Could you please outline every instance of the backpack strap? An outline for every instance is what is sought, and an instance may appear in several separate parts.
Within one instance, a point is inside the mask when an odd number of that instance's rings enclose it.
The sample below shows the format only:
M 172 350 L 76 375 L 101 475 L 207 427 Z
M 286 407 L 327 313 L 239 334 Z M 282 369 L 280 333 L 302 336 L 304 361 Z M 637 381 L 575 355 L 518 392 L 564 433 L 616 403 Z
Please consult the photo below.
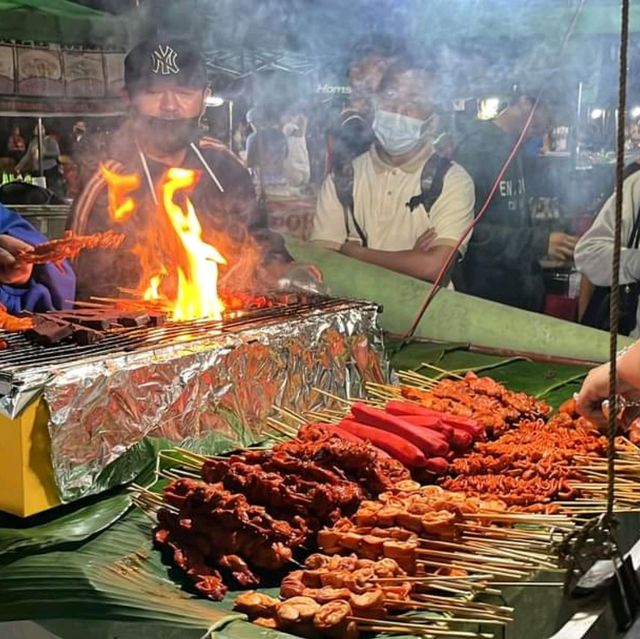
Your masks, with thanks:
M 352 226 L 359 237 L 364 247 L 368 245 L 366 234 L 356 219 L 354 209 L 354 170 L 352 162 L 346 162 L 343 166 L 337 167 L 333 174 L 334 182 L 338 199 L 343 207 L 347 237 L 349 237 Z
M 422 204 L 428 214 L 432 207 L 440 196 L 442 192 L 444 180 L 446 174 L 452 165 L 452 161 L 436 152 L 434 152 L 427 161 L 422 170 L 420 183 L 421 187 L 421 194 L 412 197 L 406 205 L 412 212 Z

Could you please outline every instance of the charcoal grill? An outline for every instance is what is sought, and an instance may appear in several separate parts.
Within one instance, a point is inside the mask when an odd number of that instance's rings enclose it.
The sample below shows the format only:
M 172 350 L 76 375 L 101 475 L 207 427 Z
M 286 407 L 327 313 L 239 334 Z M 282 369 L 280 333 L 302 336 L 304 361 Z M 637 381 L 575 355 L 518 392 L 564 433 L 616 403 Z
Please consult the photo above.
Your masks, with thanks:
M 81 346 L 71 342 L 42 347 L 21 334 L 2 334 L 9 347 L 0 352 L 0 509 L 24 516 L 96 493 L 135 477 L 141 463 L 140 448 L 146 437 L 163 437 L 186 446 L 199 442 L 214 432 L 245 445 L 264 438 L 263 427 L 275 404 L 301 412 L 326 407 L 327 397 L 315 389 L 342 396 L 359 395 L 365 381 L 386 381 L 389 372 L 377 323 L 378 306 L 368 302 L 307 295 L 272 296 L 267 307 L 231 312 L 221 321 L 208 320 L 169 322 L 155 327 L 110 329 L 101 341 Z M 119 463 L 118 480 L 110 468 Z
M 226 315 L 223 320 L 200 320 L 168 322 L 158 327 L 123 328 L 106 331 L 106 337 L 97 343 L 81 346 L 71 342 L 52 346 L 42 346 L 29 339 L 22 333 L 0 333 L 0 337 L 6 342 L 8 347 L 0 352 L 0 395 L 7 395 L 18 385 L 23 385 L 25 378 L 32 379 L 77 366 L 80 361 L 85 363 L 134 352 L 149 352 L 179 343 L 185 347 L 189 344 L 196 349 L 199 342 L 223 333 L 231 334 L 279 323 L 289 318 L 301 317 L 312 311 L 337 309 L 351 301 L 345 299 L 320 296 L 296 295 L 280 296 L 266 296 L 269 305 L 262 308 L 234 311 Z

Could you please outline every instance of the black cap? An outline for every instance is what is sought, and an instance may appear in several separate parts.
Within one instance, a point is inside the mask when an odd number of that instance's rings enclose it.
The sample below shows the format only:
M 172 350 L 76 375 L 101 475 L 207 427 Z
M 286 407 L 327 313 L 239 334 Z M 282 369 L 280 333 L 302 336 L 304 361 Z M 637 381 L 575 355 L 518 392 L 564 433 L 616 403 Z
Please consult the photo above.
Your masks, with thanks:
M 182 86 L 200 87 L 204 88 L 207 83 L 206 67 L 200 52 L 185 40 L 172 38 L 160 39 L 156 38 L 151 40 L 147 40 L 139 44 L 130 51 L 125 58 L 125 72 L 124 77 L 127 90 L 135 89 L 159 83 L 170 83 Z

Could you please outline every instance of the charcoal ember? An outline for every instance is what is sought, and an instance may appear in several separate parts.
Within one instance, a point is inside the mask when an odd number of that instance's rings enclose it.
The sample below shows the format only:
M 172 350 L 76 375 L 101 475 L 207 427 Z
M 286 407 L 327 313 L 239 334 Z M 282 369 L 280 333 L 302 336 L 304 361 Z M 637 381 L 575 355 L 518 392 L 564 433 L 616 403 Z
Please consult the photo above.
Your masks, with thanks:
M 102 331 L 107 330 L 110 326 L 109 319 L 98 313 L 77 313 L 61 314 L 63 313 L 56 315 L 61 319 L 77 325 L 98 331 Z
M 73 333 L 73 327 L 71 323 L 61 320 L 51 318 L 41 315 L 36 315 L 34 319 L 34 324 L 32 328 L 25 331 L 25 335 L 37 343 L 46 346 L 58 344 L 63 341 L 71 337 Z
M 96 343 L 104 339 L 106 333 L 84 326 L 72 325 L 73 339 L 79 346 L 84 346 Z
M 158 327 L 164 325 L 166 320 L 166 315 L 162 313 L 158 312 L 149 312 L 149 327 Z
M 144 327 L 150 325 L 150 316 L 145 312 L 138 313 L 132 313 L 122 314 L 118 316 L 116 322 L 124 327 Z
M 9 345 L 7 341 L 3 339 L 0 339 L 0 350 L 5 350 L 9 348 Z

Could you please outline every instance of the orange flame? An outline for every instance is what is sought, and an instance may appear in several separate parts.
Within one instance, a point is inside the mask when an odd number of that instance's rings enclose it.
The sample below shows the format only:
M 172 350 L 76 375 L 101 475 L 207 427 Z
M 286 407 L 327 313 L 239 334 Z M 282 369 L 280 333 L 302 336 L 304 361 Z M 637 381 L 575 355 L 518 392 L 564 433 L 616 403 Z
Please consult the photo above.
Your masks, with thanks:
M 140 176 L 135 174 L 129 175 L 122 175 L 111 171 L 102 164 L 100 170 L 103 177 L 108 186 L 108 198 L 109 212 L 112 218 L 116 221 L 124 221 L 134 213 L 137 207 L 137 203 L 133 197 L 128 197 L 128 194 L 137 190 L 140 186 L 141 181 Z
M 217 249 L 203 240 L 201 225 L 191 200 L 186 196 L 180 198 L 180 204 L 176 201 L 181 192 L 190 193 L 199 178 L 197 171 L 180 168 L 171 168 L 165 174 L 158 189 L 159 197 L 157 216 L 146 234 L 146 241 L 138 243 L 134 250 L 140 259 L 143 270 L 142 297 L 148 301 L 160 301 L 168 305 L 173 320 L 187 320 L 204 318 L 221 319 L 224 308 L 217 291 L 218 266 L 228 263 Z M 122 196 L 123 177 L 102 169 L 109 186 L 110 199 Z M 118 217 L 116 213 L 123 210 L 123 204 L 120 199 L 120 207 L 110 207 L 110 213 L 115 221 L 124 221 L 127 215 Z M 125 184 L 134 184 L 132 179 Z

